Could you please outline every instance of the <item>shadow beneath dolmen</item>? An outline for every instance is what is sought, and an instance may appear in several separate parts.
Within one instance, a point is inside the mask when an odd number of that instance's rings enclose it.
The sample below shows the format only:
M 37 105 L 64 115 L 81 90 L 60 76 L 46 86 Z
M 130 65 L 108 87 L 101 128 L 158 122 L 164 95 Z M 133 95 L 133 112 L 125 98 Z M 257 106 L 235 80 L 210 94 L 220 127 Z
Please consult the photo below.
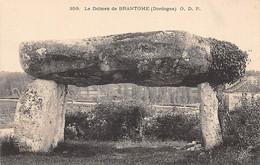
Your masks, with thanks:
M 136 162 L 146 162 L 148 158 L 150 162 L 156 163 L 161 163 L 165 164 L 169 163 L 170 164 L 174 162 L 179 164 L 186 163 L 190 163 L 194 161 L 190 159 L 194 157 L 195 160 L 199 152 L 191 152 L 186 150 L 186 149 L 179 146 L 168 145 L 166 144 L 157 146 L 152 143 L 147 144 L 143 145 L 143 143 L 138 143 L 134 143 L 126 144 L 129 142 L 106 142 L 88 141 L 83 142 L 68 142 L 60 143 L 57 148 L 54 149 L 52 153 L 48 154 L 64 157 L 79 157 L 88 158 L 93 157 L 97 158 L 100 156 L 109 157 L 109 159 L 123 159 L 127 162 L 131 161 Z
M 145 144 L 141 143 L 135 142 L 137 143 L 129 142 L 112 142 L 86 141 L 67 141 L 69 142 L 65 142 L 59 143 L 57 147 L 50 153 L 48 154 L 57 154 L 65 156 L 87 157 L 91 157 L 97 155 L 118 153 L 121 154 L 141 154 L 141 155 L 154 153 L 159 152 L 170 152 L 179 151 L 181 147 L 177 146 L 163 145 L 159 145 L 157 146 L 151 143 Z
M 60 156 L 71 157 L 71 156 L 78 157 L 90 157 L 94 156 L 98 154 L 108 154 L 116 151 L 116 148 L 112 146 L 112 145 L 108 143 L 102 142 L 90 141 L 92 142 L 65 142 L 59 143 L 57 147 L 52 150 L 54 151 L 48 154 L 59 154 Z

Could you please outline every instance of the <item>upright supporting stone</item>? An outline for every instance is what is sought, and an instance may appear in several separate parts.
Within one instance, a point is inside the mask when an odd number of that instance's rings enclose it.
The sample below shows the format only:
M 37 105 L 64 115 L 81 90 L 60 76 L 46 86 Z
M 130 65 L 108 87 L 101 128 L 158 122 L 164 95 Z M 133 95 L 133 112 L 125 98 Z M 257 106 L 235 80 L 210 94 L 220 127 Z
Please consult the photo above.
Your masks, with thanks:
M 206 150 L 212 149 L 213 147 L 217 146 L 222 143 L 221 129 L 220 126 L 218 116 L 218 100 L 216 96 L 216 92 L 213 89 L 209 84 L 210 83 L 203 83 L 199 85 L 198 86 L 199 92 L 199 96 L 201 100 L 200 110 L 201 118 L 201 123 L 202 135 L 204 142 L 204 146 Z
M 37 79 L 27 87 L 27 89 L 21 96 L 17 104 L 14 122 L 15 124 L 14 135 L 18 142 L 20 151 L 41 151 L 46 152 L 57 146 L 58 142 L 63 141 L 64 139 L 65 113 L 66 98 L 67 88 L 65 85 L 57 84 L 53 81 Z

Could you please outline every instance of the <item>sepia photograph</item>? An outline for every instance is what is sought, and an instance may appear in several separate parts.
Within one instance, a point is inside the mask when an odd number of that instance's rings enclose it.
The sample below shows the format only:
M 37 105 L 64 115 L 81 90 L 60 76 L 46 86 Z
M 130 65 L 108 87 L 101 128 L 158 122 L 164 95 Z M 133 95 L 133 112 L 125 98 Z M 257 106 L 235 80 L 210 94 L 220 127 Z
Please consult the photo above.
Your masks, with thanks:
M 254 0 L 86 0 L 0 0 L 0 165 L 63 165 L 67 164 L 78 165 L 214 165 L 260 164 L 260 0 Z

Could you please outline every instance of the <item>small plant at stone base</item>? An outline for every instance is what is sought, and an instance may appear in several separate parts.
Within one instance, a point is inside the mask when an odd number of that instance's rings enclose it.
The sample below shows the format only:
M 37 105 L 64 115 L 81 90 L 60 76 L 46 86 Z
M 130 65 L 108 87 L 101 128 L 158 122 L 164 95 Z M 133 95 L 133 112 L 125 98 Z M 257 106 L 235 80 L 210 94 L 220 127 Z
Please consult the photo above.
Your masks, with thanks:
M 16 154 L 20 153 L 19 152 L 19 149 L 17 144 L 13 136 L 4 136 L 6 137 L 2 137 L 4 138 L 0 140 L 1 142 L 1 148 L 0 152 L 1 151 L 0 155 L 5 156 Z

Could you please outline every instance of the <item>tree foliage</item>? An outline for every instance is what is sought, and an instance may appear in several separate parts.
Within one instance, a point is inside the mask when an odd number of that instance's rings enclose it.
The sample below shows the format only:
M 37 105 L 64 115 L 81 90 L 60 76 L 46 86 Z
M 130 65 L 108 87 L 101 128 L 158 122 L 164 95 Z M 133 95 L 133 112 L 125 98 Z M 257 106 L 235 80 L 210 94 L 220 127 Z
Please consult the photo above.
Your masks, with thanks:
M 26 75 L 25 73 L 15 72 L 0 72 L 0 97 L 11 97 L 16 96 L 14 97 L 19 97 L 19 93 L 20 94 L 24 91 L 28 84 L 32 82 L 33 80 Z
M 85 112 L 73 113 L 66 115 L 65 126 L 65 138 L 72 138 L 76 137 L 81 138 L 88 140 L 90 139 L 95 140 L 115 141 L 124 139 L 135 140 L 142 140 L 143 126 L 144 118 L 150 114 L 150 106 L 133 100 L 126 100 L 128 101 L 116 102 L 112 101 L 99 103 L 92 111 L 84 113 Z
M 211 53 L 212 59 L 211 63 L 209 76 L 210 78 L 210 83 L 214 86 L 219 84 L 228 83 L 230 84 L 236 81 L 240 78 L 245 75 L 246 63 L 247 65 L 248 59 L 248 55 L 247 53 L 242 51 L 235 45 L 228 42 L 220 41 L 219 41 L 215 39 L 211 39 L 211 44 L 210 42 L 211 49 Z

